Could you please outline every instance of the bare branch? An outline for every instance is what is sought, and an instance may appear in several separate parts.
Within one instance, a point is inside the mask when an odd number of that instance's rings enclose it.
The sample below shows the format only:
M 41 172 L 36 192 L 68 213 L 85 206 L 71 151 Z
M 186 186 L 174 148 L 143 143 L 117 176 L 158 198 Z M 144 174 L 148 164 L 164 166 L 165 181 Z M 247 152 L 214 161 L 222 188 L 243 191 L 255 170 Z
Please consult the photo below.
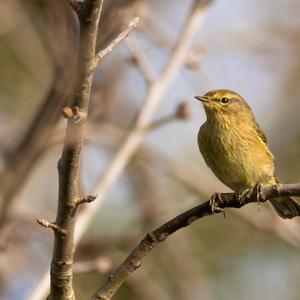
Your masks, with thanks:
M 93 299 L 110 300 L 115 293 L 128 276 L 139 267 L 144 256 L 149 253 L 152 249 L 162 242 L 170 235 L 182 228 L 188 226 L 193 222 L 205 216 L 211 215 L 213 214 L 210 200 L 209 200 L 179 215 L 153 231 L 147 234 L 141 242 L 112 274 L 108 278 L 92 298 Z M 234 193 L 227 193 L 221 194 L 217 204 L 219 208 L 223 209 L 227 207 L 238 208 L 252 202 L 256 202 L 259 197 L 263 202 L 276 197 L 285 196 L 300 196 L 300 183 L 294 184 L 262 185 L 259 190 L 255 188 L 251 189 L 241 197 Z
M 115 39 L 113 39 L 109 45 L 97 53 L 91 66 L 92 69 L 95 69 L 100 62 L 101 61 L 110 53 L 111 53 L 115 46 L 117 46 L 123 39 L 127 37 L 129 33 L 133 31 L 137 26 L 139 21 L 139 17 L 134 17 L 136 18 L 133 18 L 126 28 L 121 32 L 118 35 Z
M 59 194 L 57 214 L 55 224 L 59 228 L 68 234 L 63 236 L 54 230 L 55 235 L 54 246 L 50 272 L 51 276 L 50 293 L 48 300 L 60 299 L 73 300 L 75 299 L 72 280 L 73 276 L 72 272 L 73 258 L 75 250 L 74 235 L 77 202 L 79 198 L 79 170 L 84 132 L 84 127 L 89 106 L 91 86 L 93 77 L 90 68 L 95 56 L 96 42 L 99 21 L 103 4 L 103 0 L 86 0 L 84 3 L 85 7 L 85 11 L 78 15 L 79 19 L 80 33 L 79 50 L 77 68 L 77 75 L 75 89 L 75 96 L 71 104 L 74 115 L 68 122 L 62 156 L 58 163 L 59 181 Z M 48 223 L 42 222 L 40 223 L 50 226 Z
M 178 161 L 174 161 L 169 157 L 148 146 L 139 150 L 137 158 L 143 163 L 146 162 L 151 165 L 155 165 L 163 170 L 170 177 L 182 185 L 191 193 L 198 197 L 207 197 L 209 191 L 218 189 L 218 185 L 211 183 L 207 176 L 205 179 L 205 184 L 199 184 L 199 178 L 204 178 L 205 175 L 197 170 L 190 164 L 178 164 Z M 233 210 L 232 213 L 241 220 L 256 228 L 257 229 L 265 231 L 267 233 L 272 233 L 285 242 L 295 247 L 300 248 L 300 227 L 298 222 L 287 222 L 276 215 L 267 219 L 266 215 L 264 218 L 255 218 L 255 215 L 251 215 L 243 210 Z

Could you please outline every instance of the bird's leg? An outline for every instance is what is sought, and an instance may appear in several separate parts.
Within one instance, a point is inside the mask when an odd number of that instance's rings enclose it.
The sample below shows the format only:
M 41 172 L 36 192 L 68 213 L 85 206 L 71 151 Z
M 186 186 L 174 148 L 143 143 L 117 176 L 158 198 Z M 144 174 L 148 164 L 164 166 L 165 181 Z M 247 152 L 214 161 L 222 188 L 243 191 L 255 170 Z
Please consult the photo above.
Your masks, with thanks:
M 209 204 L 211 209 L 212 214 L 217 213 L 223 212 L 224 217 L 225 219 L 225 211 L 224 209 L 219 207 L 218 204 L 219 203 L 223 203 L 223 201 L 220 195 L 220 193 L 214 193 L 209 200 Z

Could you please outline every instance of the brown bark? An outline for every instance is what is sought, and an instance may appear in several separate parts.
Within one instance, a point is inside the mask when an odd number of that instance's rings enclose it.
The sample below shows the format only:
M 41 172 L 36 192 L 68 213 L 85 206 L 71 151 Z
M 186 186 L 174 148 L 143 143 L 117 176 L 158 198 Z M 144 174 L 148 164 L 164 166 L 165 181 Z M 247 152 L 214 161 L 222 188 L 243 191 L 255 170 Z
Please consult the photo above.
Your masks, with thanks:
M 51 276 L 51 280 L 49 300 L 75 300 L 72 282 L 73 277 L 72 272 L 73 258 L 75 250 L 74 239 L 74 234 L 76 218 L 77 202 L 80 198 L 79 189 L 79 175 L 81 151 L 84 134 L 84 129 L 89 106 L 90 94 L 93 76 L 92 67 L 95 58 L 96 50 L 96 41 L 99 21 L 103 0 L 90 0 L 83 3 L 76 11 L 78 15 L 80 30 L 79 50 L 77 68 L 76 88 L 71 106 L 77 110 L 79 119 L 69 119 L 68 122 L 62 156 L 58 162 L 59 180 L 59 194 L 57 214 L 55 224 L 61 230 L 54 230 L 55 237 L 53 254 L 50 272 Z

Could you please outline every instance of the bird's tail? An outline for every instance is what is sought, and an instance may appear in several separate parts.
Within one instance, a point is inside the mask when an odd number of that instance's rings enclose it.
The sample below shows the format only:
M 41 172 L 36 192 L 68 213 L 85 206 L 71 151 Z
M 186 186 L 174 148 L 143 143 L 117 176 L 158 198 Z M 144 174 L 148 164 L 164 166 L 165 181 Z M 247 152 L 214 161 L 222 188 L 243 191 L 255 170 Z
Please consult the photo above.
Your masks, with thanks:
M 300 216 L 300 205 L 294 198 L 290 197 L 281 197 L 270 200 L 270 201 L 278 215 L 283 218 L 286 219 L 286 218 L 290 219 L 297 216 Z

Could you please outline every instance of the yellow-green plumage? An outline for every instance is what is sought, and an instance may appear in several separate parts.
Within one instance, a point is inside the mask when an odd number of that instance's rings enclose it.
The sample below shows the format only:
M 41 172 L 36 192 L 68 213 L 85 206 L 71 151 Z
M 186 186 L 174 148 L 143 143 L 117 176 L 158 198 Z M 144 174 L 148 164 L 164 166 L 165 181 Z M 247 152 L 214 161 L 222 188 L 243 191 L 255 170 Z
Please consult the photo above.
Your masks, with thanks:
M 268 147 L 266 138 L 256 121 L 252 112 L 248 104 L 241 96 L 234 92 L 229 90 L 216 90 L 208 92 L 203 97 L 195 97 L 202 101 L 204 106 L 207 117 L 207 121 L 201 126 L 198 136 L 198 142 L 199 148 L 207 164 L 218 178 L 226 185 L 235 191 L 240 191 L 252 187 L 257 184 L 261 183 L 275 183 L 273 156 Z M 284 218 L 291 218 L 300 214 L 300 205 L 293 199 L 289 197 L 273 199 L 271 202 L 280 216 Z

